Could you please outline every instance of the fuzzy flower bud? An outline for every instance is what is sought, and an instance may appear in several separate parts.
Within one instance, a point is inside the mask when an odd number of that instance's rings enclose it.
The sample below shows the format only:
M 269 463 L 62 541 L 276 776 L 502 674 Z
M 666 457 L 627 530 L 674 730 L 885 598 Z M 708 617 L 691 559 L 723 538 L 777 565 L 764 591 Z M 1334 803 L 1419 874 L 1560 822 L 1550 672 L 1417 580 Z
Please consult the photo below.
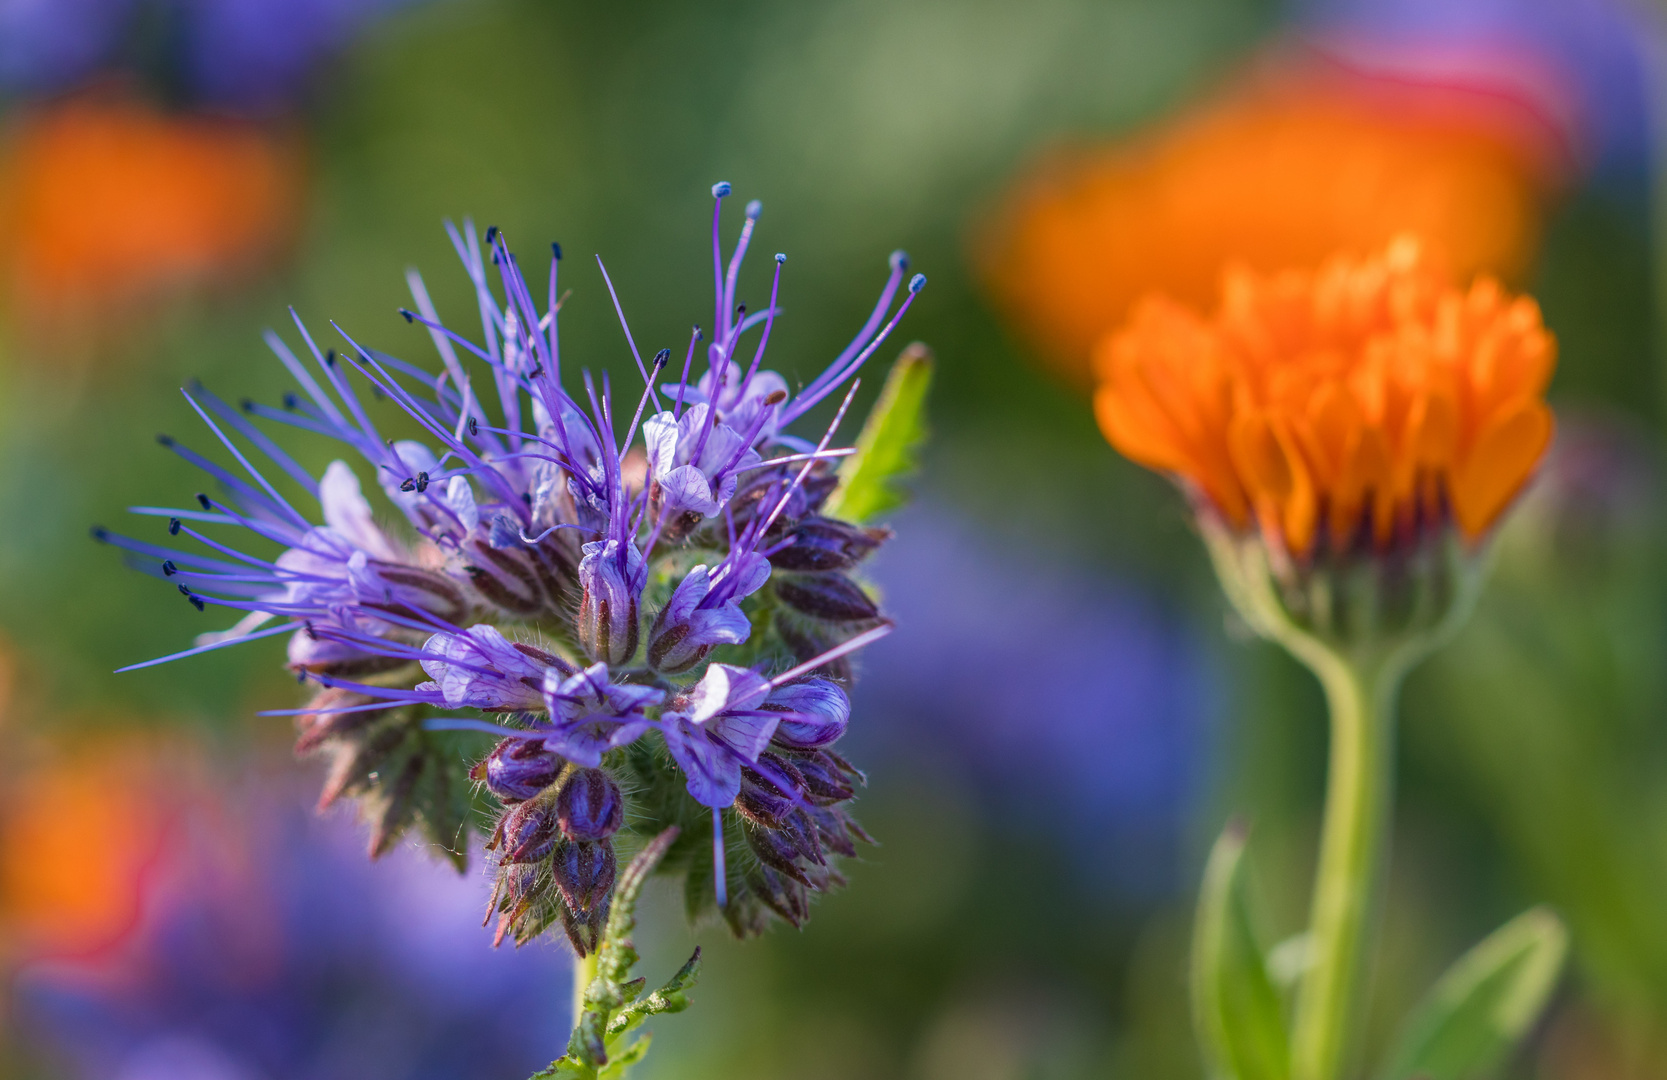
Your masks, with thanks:
M 818 516 L 804 518 L 792 527 L 784 544 L 774 548 L 769 556 L 772 566 L 785 571 L 814 573 L 848 570 L 863 560 L 891 536 L 891 530 L 878 528 L 865 528 L 845 522 Z
M 820 621 L 838 624 L 858 624 L 876 621 L 880 618 L 879 609 L 863 589 L 848 577 L 838 573 L 797 575 L 781 578 L 776 585 L 776 592 L 783 604 L 799 613 Z
M 549 855 L 559 841 L 558 824 L 554 808 L 548 800 L 533 800 L 518 804 L 507 813 L 500 825 L 500 838 L 504 861 L 511 863 L 532 863 L 540 861 Z
M 568 906 L 577 913 L 587 913 L 597 910 L 613 890 L 617 874 L 617 857 L 610 842 L 563 841 L 556 850 L 552 866 L 555 882 Z
M 557 796 L 556 809 L 561 831 L 569 841 L 596 841 L 608 839 L 618 831 L 623 821 L 623 796 L 617 784 L 607 772 L 594 768 L 581 768 L 573 771 L 563 784 Z
M 582 593 L 577 623 L 579 641 L 593 659 L 616 667 L 628 663 L 637 652 L 639 633 L 639 601 L 647 579 L 645 561 L 633 542 L 610 539 L 585 543 L 579 570 Z
M 488 789 L 506 804 L 533 799 L 556 780 L 564 764 L 562 758 L 545 747 L 544 740 L 532 738 L 506 738 L 497 745 L 486 758 L 482 774 Z

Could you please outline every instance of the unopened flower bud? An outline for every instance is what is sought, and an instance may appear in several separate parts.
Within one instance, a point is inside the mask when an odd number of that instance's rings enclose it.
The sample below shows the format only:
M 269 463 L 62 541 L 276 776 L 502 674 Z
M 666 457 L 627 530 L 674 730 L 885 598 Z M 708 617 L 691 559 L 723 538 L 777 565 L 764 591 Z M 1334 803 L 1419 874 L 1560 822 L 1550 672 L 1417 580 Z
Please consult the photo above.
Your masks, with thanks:
M 564 841 L 556 849 L 553 867 L 555 882 L 568 906 L 576 913 L 591 913 L 612 893 L 617 874 L 617 859 L 611 842 Z
M 573 771 L 563 783 L 556 800 L 557 815 L 563 836 L 572 841 L 603 841 L 617 832 L 623 821 L 623 797 L 617 784 L 607 772 L 596 768 L 581 768 Z
M 819 841 L 825 850 L 847 857 L 855 857 L 857 851 L 853 840 L 859 837 L 868 842 L 873 841 L 837 807 L 811 806 L 806 812 L 815 825 Z
M 486 759 L 483 772 L 486 785 L 491 792 L 506 804 L 532 799 L 555 781 L 563 765 L 563 758 L 547 749 L 543 740 L 534 738 L 506 738 L 495 747 Z
M 805 572 L 829 572 L 849 569 L 865 558 L 892 535 L 890 530 L 864 527 L 813 515 L 800 521 L 791 529 L 786 545 L 772 549 L 769 559 L 773 566 L 784 571 Z
M 810 886 L 811 880 L 797 862 L 798 853 L 793 844 L 770 826 L 744 829 L 747 843 L 761 863 L 803 885 Z
M 500 826 L 504 862 L 517 863 L 533 863 L 541 861 L 554 849 L 559 839 L 558 824 L 554 809 L 547 800 L 535 800 L 519 803 L 504 817 Z
M 642 556 L 633 543 L 610 539 L 585 543 L 579 571 L 582 593 L 576 628 L 580 642 L 592 659 L 614 666 L 626 665 L 637 652 L 639 632 L 639 602 L 646 580 L 646 567 Z
M 825 803 L 836 803 L 853 798 L 855 791 L 849 779 L 830 756 L 821 752 L 812 752 L 795 758 L 793 762 L 803 783 L 803 788 L 813 800 Z
M 812 677 L 774 688 L 760 708 L 783 715 L 771 739 L 777 744 L 792 749 L 813 750 L 829 746 L 843 735 L 848 724 L 850 708 L 848 697 L 842 688 L 827 679 Z
M 770 828 L 780 827 L 794 810 L 804 802 L 806 789 L 803 777 L 795 766 L 777 755 L 766 752 L 760 755 L 757 769 L 743 766 L 741 770 L 742 784 L 734 805 L 738 812 L 754 823 Z
M 796 928 L 802 927 L 809 916 L 809 898 L 806 888 L 798 881 L 783 875 L 768 865 L 760 865 L 755 874 L 748 879 L 749 888 L 759 900 L 773 912 Z
M 871 622 L 880 619 L 880 611 L 873 601 L 854 581 L 842 574 L 830 573 L 784 577 L 776 583 L 776 592 L 783 604 L 804 615 L 826 622 L 844 624 Z

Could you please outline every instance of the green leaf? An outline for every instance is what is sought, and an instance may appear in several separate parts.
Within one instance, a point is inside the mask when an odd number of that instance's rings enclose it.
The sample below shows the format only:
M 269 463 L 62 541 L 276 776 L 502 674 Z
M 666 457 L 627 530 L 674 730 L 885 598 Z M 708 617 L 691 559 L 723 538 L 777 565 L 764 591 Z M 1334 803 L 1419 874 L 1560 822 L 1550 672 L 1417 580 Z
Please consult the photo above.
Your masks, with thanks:
M 1562 921 L 1548 909 L 1539 906 L 1515 918 L 1466 953 L 1441 978 L 1410 1017 L 1382 1075 L 1385 1080 L 1478 1080 L 1492 1075 L 1540 1015 L 1558 979 L 1568 950 L 1568 933 Z
M 1231 823 L 1215 844 L 1208 860 L 1195 923 L 1192 964 L 1192 991 L 1194 1020 L 1211 1075 L 1216 1080 L 1286 1080 L 1289 1068 L 1287 1040 L 1281 1001 L 1270 978 L 1264 958 L 1253 934 L 1244 894 L 1243 858 L 1246 839 L 1244 827 Z
M 845 459 L 839 471 L 840 483 L 824 508 L 828 516 L 863 524 L 902 505 L 906 499 L 896 483 L 915 469 L 915 453 L 926 434 L 924 411 L 925 400 L 932 380 L 934 362 L 930 348 L 918 342 L 905 347 L 889 373 L 885 385 L 856 442 L 856 453 Z

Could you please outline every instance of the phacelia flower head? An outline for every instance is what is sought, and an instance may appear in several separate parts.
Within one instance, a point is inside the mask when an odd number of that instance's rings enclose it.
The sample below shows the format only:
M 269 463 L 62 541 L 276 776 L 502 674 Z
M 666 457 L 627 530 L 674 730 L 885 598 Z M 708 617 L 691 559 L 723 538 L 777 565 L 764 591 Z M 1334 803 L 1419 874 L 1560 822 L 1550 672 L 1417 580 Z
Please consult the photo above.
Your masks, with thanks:
M 1402 236 L 1371 258 L 1336 256 L 1312 270 L 1263 275 L 1240 269 L 1228 271 L 1219 308 L 1207 318 L 1162 297 L 1143 301 L 1124 328 L 1104 338 L 1096 353 L 1096 412 L 1108 439 L 1131 459 L 1174 476 L 1196 498 L 1207 535 L 1256 538 L 1289 593 L 1314 571 L 1370 563 L 1403 565 L 1455 541 L 1460 556 L 1477 548 L 1533 473 L 1551 438 L 1553 420 L 1543 398 L 1557 350 L 1532 298 L 1513 296 L 1488 277 L 1460 289 L 1436 269 L 1416 239 Z M 1331 615 L 1310 606 L 1304 617 L 1321 626 L 1339 612 L 1337 590 L 1328 588 Z M 1372 617 L 1395 618 L 1392 605 Z
M 142 569 L 168 580 L 194 608 L 237 611 L 239 621 L 154 664 L 272 636 L 289 635 L 288 664 L 314 695 L 296 710 L 300 750 L 329 761 L 322 803 L 355 798 L 373 823 L 373 855 L 415 827 L 461 866 L 475 831 L 496 863 L 497 938 L 524 942 L 557 925 L 581 954 L 600 947 L 617 874 L 616 838 L 682 834 L 667 863 L 688 868 L 692 912 L 716 906 L 738 933 L 759 931 L 772 913 L 802 922 L 809 891 L 839 884 L 830 862 L 865 837 L 844 811 L 859 776 L 830 750 L 849 722 L 845 658 L 890 630 L 857 574 L 859 562 L 890 534 L 829 512 L 836 462 L 855 451 L 834 445 L 863 365 L 885 341 L 925 282 L 896 255 L 879 303 L 853 342 L 794 396 L 786 378 L 761 367 L 777 308 L 784 258 L 775 260 L 767 308 L 750 317 L 737 299 L 743 258 L 760 216 L 754 203 L 727 258 L 720 229 L 727 185 L 717 186 L 712 223 L 716 306 L 711 335 L 695 330 L 675 382 L 666 382 L 670 348 L 644 361 L 605 268 L 597 264 L 636 368 L 633 392 L 620 397 L 609 374 L 563 372 L 559 333 L 561 248 L 553 245 L 548 281 L 536 291 L 498 230 L 448 229 L 476 298 L 479 332 L 470 336 L 441 318 L 415 272 L 406 321 L 421 327 L 439 365 L 429 370 L 341 334 L 338 348 L 323 348 L 297 317 L 298 353 L 274 333 L 267 340 L 298 386 L 279 406 L 228 403 L 197 385 L 184 394 L 223 452 L 210 456 L 169 438 L 163 443 L 213 481 L 192 508 L 135 508 L 167 522 L 168 540 L 95 532 Z M 269 425 L 327 435 L 345 449 L 320 478 L 287 454 Z M 795 420 L 838 390 L 845 396 L 831 424 L 813 439 L 791 433 Z M 477 821 L 472 782 L 496 799 L 496 814 Z M 705 340 L 704 373 L 693 371 L 697 344 Z M 769 854 L 732 860 L 730 847 Z

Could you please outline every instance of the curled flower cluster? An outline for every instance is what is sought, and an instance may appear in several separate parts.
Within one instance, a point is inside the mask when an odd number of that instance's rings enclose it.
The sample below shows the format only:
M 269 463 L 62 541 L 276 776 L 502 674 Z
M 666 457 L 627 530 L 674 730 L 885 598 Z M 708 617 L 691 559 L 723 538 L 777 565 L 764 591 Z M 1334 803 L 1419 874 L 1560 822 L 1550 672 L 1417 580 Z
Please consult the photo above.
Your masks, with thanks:
M 1264 275 L 1241 269 L 1228 272 L 1219 309 L 1208 319 L 1161 297 L 1139 304 L 1125 328 L 1103 339 L 1096 352 L 1097 414 L 1108 439 L 1136 462 L 1175 475 L 1235 531 L 1257 525 L 1270 546 L 1295 559 L 1401 548 L 1454 524 L 1467 542 L 1479 541 L 1532 474 L 1550 439 L 1554 421 L 1543 400 L 1557 348 L 1532 298 L 1511 295 L 1486 276 L 1463 290 L 1433 269 L 1416 240 L 1402 236 L 1373 258 L 1332 257 L 1314 270 Z
M 321 803 L 357 796 L 373 823 L 372 854 L 383 852 L 413 823 L 461 863 L 478 793 L 491 795 L 483 828 L 496 861 L 497 937 L 525 941 L 558 922 L 581 955 L 598 947 L 618 871 L 615 840 L 680 827 L 680 841 L 664 865 L 686 870 L 690 912 L 717 907 L 737 933 L 760 931 L 773 913 L 798 925 L 808 913 L 808 893 L 840 883 L 832 862 L 867 837 L 846 812 L 862 776 L 832 748 L 848 726 L 848 655 L 890 628 L 851 571 L 890 534 L 823 515 L 843 450 L 830 448 L 863 365 L 889 336 L 925 282 L 898 252 L 871 318 L 825 371 L 796 393 L 761 364 L 772 333 L 784 256 L 777 255 L 768 307 L 750 314 L 736 299 L 737 279 L 761 210 L 754 201 L 727 259 L 719 230 L 728 184 L 716 185 L 712 223 L 715 306 L 711 335 L 696 326 L 674 380 L 669 349 L 643 361 L 604 268 L 602 272 L 644 386 L 629 418 L 615 409 L 609 377 L 583 372 L 578 395 L 563 386 L 555 246 L 543 311 L 499 231 L 448 230 L 478 298 L 482 336 L 473 341 L 443 324 L 414 272 L 407 320 L 426 328 L 443 366 L 434 374 L 344 337 L 343 351 L 321 350 L 297 319 L 311 367 L 272 334 L 267 341 L 300 385 L 280 409 L 247 402 L 238 410 L 198 386 L 185 397 L 237 463 L 234 472 L 168 438 L 166 445 L 218 481 L 193 510 L 143 509 L 202 546 L 186 551 L 96 530 L 143 568 L 173 580 L 191 603 L 247 612 L 238 625 L 158 662 L 286 633 L 290 669 L 319 689 L 297 716 L 300 749 L 331 759 Z M 316 479 L 254 423 L 257 418 L 324 434 L 356 451 L 403 522 L 397 529 L 379 522 L 353 468 L 338 459 Z M 353 384 L 397 405 L 421 439 L 384 438 Z M 793 421 L 850 383 L 837 417 L 815 443 L 788 433 Z M 230 526 L 282 549 L 268 560 L 210 535 Z M 474 732 L 501 740 L 471 767 L 461 751 Z M 317 500 L 321 523 L 302 514 L 274 479 Z M 271 479 L 254 464 L 245 444 L 271 461 Z

